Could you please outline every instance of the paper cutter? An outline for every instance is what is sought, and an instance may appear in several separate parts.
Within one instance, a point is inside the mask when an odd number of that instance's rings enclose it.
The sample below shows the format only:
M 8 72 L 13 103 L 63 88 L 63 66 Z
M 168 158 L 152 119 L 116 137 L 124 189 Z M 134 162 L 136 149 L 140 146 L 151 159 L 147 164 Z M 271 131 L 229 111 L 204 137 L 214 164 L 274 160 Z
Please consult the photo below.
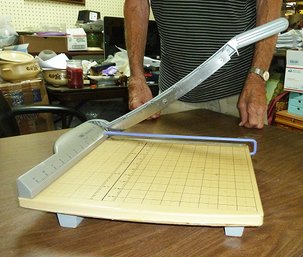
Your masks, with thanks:
M 241 236 L 245 226 L 260 226 L 263 222 L 263 212 L 250 155 L 256 153 L 256 143 L 253 139 L 192 137 L 186 136 L 135 134 L 116 131 L 125 129 L 138 123 L 177 99 L 202 82 L 227 62 L 237 49 L 282 31 L 288 26 L 287 19 L 281 18 L 239 35 L 231 40 L 209 59 L 182 80 L 139 108 L 111 122 L 100 120 L 94 120 L 84 123 L 61 136 L 55 144 L 53 155 L 24 174 L 17 179 L 20 206 L 57 213 L 61 225 L 67 227 L 76 227 L 84 217 L 90 217 L 145 222 L 213 226 L 224 226 L 226 235 Z M 251 154 L 246 143 L 251 143 L 253 147 Z

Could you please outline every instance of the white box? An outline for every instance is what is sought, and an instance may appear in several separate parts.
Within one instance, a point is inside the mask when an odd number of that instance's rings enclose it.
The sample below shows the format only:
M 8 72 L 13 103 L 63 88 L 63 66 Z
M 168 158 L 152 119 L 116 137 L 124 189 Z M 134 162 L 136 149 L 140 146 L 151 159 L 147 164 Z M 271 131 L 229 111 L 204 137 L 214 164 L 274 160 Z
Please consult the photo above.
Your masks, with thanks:
M 87 39 L 86 34 L 83 28 L 77 28 L 73 29 L 67 29 L 66 31 L 68 35 L 67 38 L 67 45 L 68 51 L 80 51 L 87 50 Z
M 301 92 L 303 92 L 303 51 L 293 50 L 287 50 L 286 59 L 286 67 L 284 85 L 284 89 L 288 91 Z

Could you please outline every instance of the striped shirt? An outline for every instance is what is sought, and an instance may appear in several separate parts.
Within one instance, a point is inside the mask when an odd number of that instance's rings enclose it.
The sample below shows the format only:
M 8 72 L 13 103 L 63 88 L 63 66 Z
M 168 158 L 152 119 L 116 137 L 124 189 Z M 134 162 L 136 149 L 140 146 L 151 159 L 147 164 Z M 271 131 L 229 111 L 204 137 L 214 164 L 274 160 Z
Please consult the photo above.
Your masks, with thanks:
M 154 17 L 157 23 L 161 40 L 161 62 L 159 84 L 160 90 L 163 91 L 171 86 L 188 74 L 213 54 L 234 36 L 254 27 L 256 20 L 256 0 L 225 0 L 221 1 L 215 0 L 151 0 L 151 5 Z M 233 56 L 231 60 L 218 71 L 205 81 L 181 98 L 180 100 L 188 102 L 203 102 L 222 98 L 240 93 L 246 78 L 251 62 L 254 50 L 254 44 L 239 50 L 240 56 Z

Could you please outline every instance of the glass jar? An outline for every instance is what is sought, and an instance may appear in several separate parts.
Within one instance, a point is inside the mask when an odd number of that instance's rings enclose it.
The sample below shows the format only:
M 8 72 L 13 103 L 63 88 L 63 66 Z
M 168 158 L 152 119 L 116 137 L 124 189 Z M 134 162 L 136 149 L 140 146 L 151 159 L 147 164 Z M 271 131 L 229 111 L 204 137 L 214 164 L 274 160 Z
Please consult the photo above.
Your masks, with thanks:
M 83 88 L 83 72 L 82 61 L 80 60 L 67 60 L 67 66 L 66 70 L 68 83 L 67 86 L 70 88 Z

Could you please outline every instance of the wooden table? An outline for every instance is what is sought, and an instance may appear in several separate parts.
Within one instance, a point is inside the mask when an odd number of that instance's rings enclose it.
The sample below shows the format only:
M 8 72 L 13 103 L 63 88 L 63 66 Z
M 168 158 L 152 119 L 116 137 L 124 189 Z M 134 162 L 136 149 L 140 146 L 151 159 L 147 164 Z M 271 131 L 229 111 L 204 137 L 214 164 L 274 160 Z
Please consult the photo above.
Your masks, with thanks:
M 155 121 L 146 121 L 133 127 L 129 131 L 160 133 L 238 137 L 252 137 L 258 141 L 258 152 L 252 158 L 265 215 L 263 226 L 254 228 L 246 228 L 242 238 L 226 237 L 222 228 L 135 223 L 86 218 L 77 229 L 70 229 L 59 227 L 55 214 L 26 209 L 18 207 L 15 181 L 17 177 L 52 154 L 52 146 L 55 141 L 64 131 L 55 131 L 0 139 L 0 205 L 1 218 L 0 223 L 1 231 L 0 250 L 1 256 L 44 256 L 132 256 L 175 256 L 259 256 L 303 256 L 303 152 L 302 148 L 303 142 L 302 134 L 267 125 L 263 130 L 252 130 L 238 127 L 238 120 L 232 117 L 204 110 L 197 110 L 182 113 L 163 116 Z
M 77 108 L 87 101 L 98 100 L 106 100 L 120 98 L 122 99 L 125 106 L 125 111 L 128 112 L 128 90 L 127 86 L 105 86 L 101 87 L 93 88 L 89 86 L 85 86 L 84 88 L 78 89 L 72 89 L 65 87 L 55 87 L 50 85 L 46 85 L 48 95 L 50 102 L 59 101 L 63 105 L 68 106 L 72 106 Z M 158 84 L 151 84 L 149 86 L 154 96 L 158 94 Z
M 116 98 L 123 98 L 126 102 L 128 98 L 128 91 L 126 86 L 110 86 L 95 88 L 91 88 L 90 86 L 86 86 L 80 89 L 72 89 L 65 87 L 55 87 L 50 85 L 46 85 L 47 90 L 50 101 L 59 100 L 61 104 L 77 103 L 92 100 L 100 100 Z

